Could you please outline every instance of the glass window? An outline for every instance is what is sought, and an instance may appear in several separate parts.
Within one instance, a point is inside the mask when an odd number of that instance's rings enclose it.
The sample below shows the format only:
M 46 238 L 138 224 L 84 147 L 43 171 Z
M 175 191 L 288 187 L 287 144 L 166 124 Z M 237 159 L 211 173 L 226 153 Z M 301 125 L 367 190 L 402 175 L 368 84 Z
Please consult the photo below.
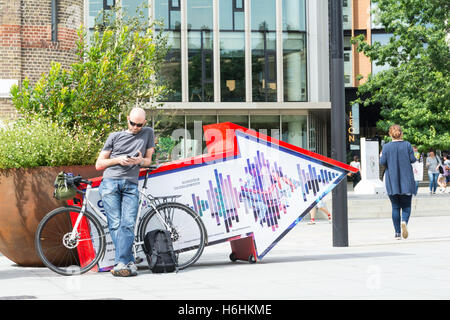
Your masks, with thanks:
M 257 102 L 264 101 L 262 102 L 277 101 L 277 84 L 276 61 L 276 36 L 275 32 L 276 28 L 276 2 L 272 0 L 252 0 L 251 4 L 252 52 L 252 91 L 253 101 Z
M 293 30 L 296 31 L 306 31 L 306 27 L 305 2 L 304 0 L 283 0 L 283 5 L 282 9 L 283 13 L 282 23 L 283 27 L 283 31 Z
M 144 8 L 144 5 L 148 4 L 148 0 L 122 0 L 121 2 L 123 10 L 124 10 L 127 16 L 132 17 L 136 17 L 140 15 L 142 12 L 143 16 L 142 18 L 146 21 L 148 21 L 148 8 Z
M 307 115 L 282 115 L 282 140 L 293 145 L 303 148 L 307 149 Z
M 275 32 L 269 32 L 264 31 L 260 32 L 252 32 L 252 89 L 253 101 L 258 102 L 272 102 L 277 100 L 277 84 L 276 61 L 276 36 Z
M 155 0 L 154 2 L 155 12 L 155 16 L 156 20 L 162 21 L 164 29 L 177 30 L 181 30 L 181 21 L 180 0 Z
M 284 101 L 292 102 L 301 101 L 307 101 L 307 79 L 306 60 L 305 35 L 304 33 L 290 32 L 283 32 L 283 65 L 284 97 Z
M 187 4 L 188 36 L 188 67 L 189 89 L 189 101 L 197 101 L 210 102 L 214 101 L 213 66 L 213 15 L 212 0 L 190 0 Z
M 251 5 L 251 27 L 252 31 L 262 31 L 260 30 L 275 31 L 276 29 L 276 1 L 272 0 L 252 0 Z
M 221 101 L 226 102 L 241 102 L 245 101 L 245 44 L 244 21 L 244 0 L 221 0 L 219 9 L 220 15 L 219 21 L 220 25 L 220 57 Z
M 88 27 L 88 40 L 90 40 L 94 33 L 94 29 L 96 24 L 101 25 L 103 24 L 103 15 L 102 11 L 111 10 L 115 6 L 116 2 L 115 0 L 89 0 Z
M 94 28 L 96 20 L 96 18 L 99 13 L 99 12 L 103 10 L 103 0 L 92 0 L 90 1 L 89 2 L 89 9 L 88 24 L 88 28 L 90 29 Z
M 244 0 L 220 0 L 219 15 L 220 30 L 229 30 L 234 31 L 239 30 L 244 31 Z
M 188 30 L 191 29 L 195 30 L 206 29 L 212 30 L 213 26 L 213 5 L 212 0 L 187 0 L 187 10 Z
M 182 84 L 181 79 L 181 37 L 179 31 L 171 31 L 168 35 L 168 44 L 170 48 L 166 57 L 165 62 L 161 67 L 160 73 L 158 77 L 162 83 L 167 86 L 167 94 L 160 101 L 166 102 L 168 101 L 177 102 L 181 102 L 182 100 L 181 88 Z
M 220 62 L 221 84 L 221 101 L 228 102 L 241 102 L 245 101 L 245 37 L 244 32 L 222 32 L 220 40 Z
M 248 115 L 219 115 L 219 123 L 224 122 L 230 122 L 244 127 L 247 128 L 249 127 L 249 122 L 248 124 L 249 118 L 248 120 Z
M 186 126 L 187 132 L 186 141 L 186 156 L 188 157 L 200 155 L 207 153 L 206 144 L 204 137 L 203 127 L 204 125 L 217 123 L 217 115 L 187 115 L 186 118 Z
M 179 159 L 184 158 L 185 152 L 185 140 L 186 136 L 185 129 L 185 115 L 168 114 L 164 114 L 160 113 L 154 117 L 154 127 L 155 135 L 157 143 L 162 142 L 167 139 L 172 142 L 172 146 L 167 150 L 162 151 L 166 154 L 160 155 L 156 154 L 156 158 L 161 161 L 168 160 L 175 160 Z M 170 145 L 166 140 L 164 145 Z
M 280 139 L 280 115 L 250 115 L 250 125 L 252 129 L 263 134 L 268 135 L 276 139 Z
M 352 75 L 352 46 L 350 41 L 351 37 L 349 36 L 344 36 L 344 75 L 345 87 L 349 87 L 353 86 Z
M 393 35 L 394 34 L 387 34 L 383 33 L 383 34 L 372 33 L 372 45 L 376 42 L 380 43 L 381 45 L 385 45 L 389 43 L 390 39 Z M 372 75 L 374 75 L 381 71 L 386 70 L 389 68 L 389 64 L 380 65 L 376 64 L 379 63 L 375 60 L 376 61 L 372 61 Z
M 170 48 L 166 57 L 165 62 L 161 67 L 159 78 L 163 84 L 167 86 L 168 90 L 167 95 L 163 97 L 158 101 L 166 102 L 170 101 L 174 102 L 178 102 L 182 101 L 182 96 L 181 89 L 182 85 L 181 80 L 181 38 L 180 34 L 181 26 L 180 1 L 170 0 L 154 0 L 155 12 L 155 19 L 162 23 L 161 27 L 165 30 Z M 159 26 L 155 29 L 159 30 Z

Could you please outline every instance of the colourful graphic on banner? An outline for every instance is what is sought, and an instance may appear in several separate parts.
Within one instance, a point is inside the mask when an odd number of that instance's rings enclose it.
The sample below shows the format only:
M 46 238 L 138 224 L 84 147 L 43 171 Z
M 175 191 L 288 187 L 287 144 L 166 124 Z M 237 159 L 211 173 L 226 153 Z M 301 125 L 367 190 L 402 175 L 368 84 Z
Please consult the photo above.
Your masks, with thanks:
M 200 194 L 192 193 L 192 202 L 191 207 L 203 218 L 208 217 L 214 220 L 217 226 L 224 226 L 226 234 L 230 232 L 234 224 L 239 223 L 239 208 L 243 206 L 245 214 L 252 214 L 255 222 L 262 227 L 267 228 L 275 232 L 279 227 L 279 221 L 288 210 L 292 202 L 289 198 L 301 196 L 303 203 L 308 202 L 308 194 L 317 197 L 317 202 L 327 193 L 330 186 L 341 175 L 333 170 L 328 170 L 322 163 L 308 162 L 307 166 L 296 162 L 297 177 L 292 177 L 285 174 L 286 170 L 275 161 L 268 159 L 262 151 L 256 150 L 255 157 L 244 157 L 245 165 L 241 173 L 235 172 L 239 177 L 239 186 L 233 186 L 232 179 L 228 173 L 225 177 L 218 169 L 210 170 L 214 179 L 208 180 L 207 190 L 203 190 Z M 254 142 L 259 141 L 239 132 L 238 136 Z

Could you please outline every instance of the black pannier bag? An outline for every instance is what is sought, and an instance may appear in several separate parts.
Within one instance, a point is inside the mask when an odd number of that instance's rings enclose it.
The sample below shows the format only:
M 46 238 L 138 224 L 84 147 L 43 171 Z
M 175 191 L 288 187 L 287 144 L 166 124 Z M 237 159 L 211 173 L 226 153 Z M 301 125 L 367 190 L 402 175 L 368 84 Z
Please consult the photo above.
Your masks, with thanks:
M 150 270 L 154 273 L 167 273 L 171 272 L 178 271 L 177 260 L 173 248 L 170 232 L 163 230 L 158 229 L 149 232 L 145 235 L 144 240 L 144 250 Z

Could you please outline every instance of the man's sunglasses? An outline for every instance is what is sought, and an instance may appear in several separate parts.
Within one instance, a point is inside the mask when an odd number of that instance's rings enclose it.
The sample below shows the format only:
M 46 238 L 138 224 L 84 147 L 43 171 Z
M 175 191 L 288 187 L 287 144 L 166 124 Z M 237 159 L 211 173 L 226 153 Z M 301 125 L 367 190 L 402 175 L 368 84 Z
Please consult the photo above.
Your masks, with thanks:
M 132 122 L 130 119 L 129 122 L 131 126 L 136 126 L 140 128 L 141 127 L 145 124 L 143 123 L 138 123 Z

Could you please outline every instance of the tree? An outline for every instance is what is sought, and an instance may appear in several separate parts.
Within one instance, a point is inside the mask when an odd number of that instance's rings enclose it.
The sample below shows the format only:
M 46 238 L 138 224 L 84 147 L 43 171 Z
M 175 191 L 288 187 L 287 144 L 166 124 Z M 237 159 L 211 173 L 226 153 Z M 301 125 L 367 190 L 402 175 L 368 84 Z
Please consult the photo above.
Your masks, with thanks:
M 366 83 L 359 86 L 358 91 L 358 102 L 366 106 L 381 104 L 381 118 L 377 123 L 377 127 L 387 132 L 390 125 L 396 123 L 402 126 L 405 139 L 416 145 L 423 151 L 430 148 L 445 150 L 450 149 L 450 44 L 448 37 L 450 32 L 450 2 L 442 0 L 372 0 L 378 5 L 379 13 L 379 21 L 384 25 L 386 32 L 392 34 L 389 43 L 382 45 L 377 42 L 370 44 L 360 35 L 352 39 L 352 43 L 357 45 L 357 51 L 362 52 L 378 65 L 387 65 L 389 68 L 369 77 Z
M 158 72 L 167 52 L 167 39 L 160 33 L 155 33 L 150 25 L 140 17 L 130 18 L 123 13 L 118 14 L 120 9 L 116 8 L 111 13 L 102 13 L 102 23 L 98 23 L 88 45 L 86 30 L 82 26 L 78 32 L 78 39 L 76 43 L 79 60 L 71 65 L 70 69 L 64 70 L 59 63 L 53 63 L 49 72 L 41 77 L 33 87 L 26 78 L 21 85 L 13 87 L 11 91 L 15 107 L 24 117 L 39 116 L 55 121 L 70 129 L 84 128 L 89 131 L 95 131 L 101 138 L 122 126 L 129 108 L 144 102 L 154 102 L 164 94 L 166 87 L 156 80 Z

